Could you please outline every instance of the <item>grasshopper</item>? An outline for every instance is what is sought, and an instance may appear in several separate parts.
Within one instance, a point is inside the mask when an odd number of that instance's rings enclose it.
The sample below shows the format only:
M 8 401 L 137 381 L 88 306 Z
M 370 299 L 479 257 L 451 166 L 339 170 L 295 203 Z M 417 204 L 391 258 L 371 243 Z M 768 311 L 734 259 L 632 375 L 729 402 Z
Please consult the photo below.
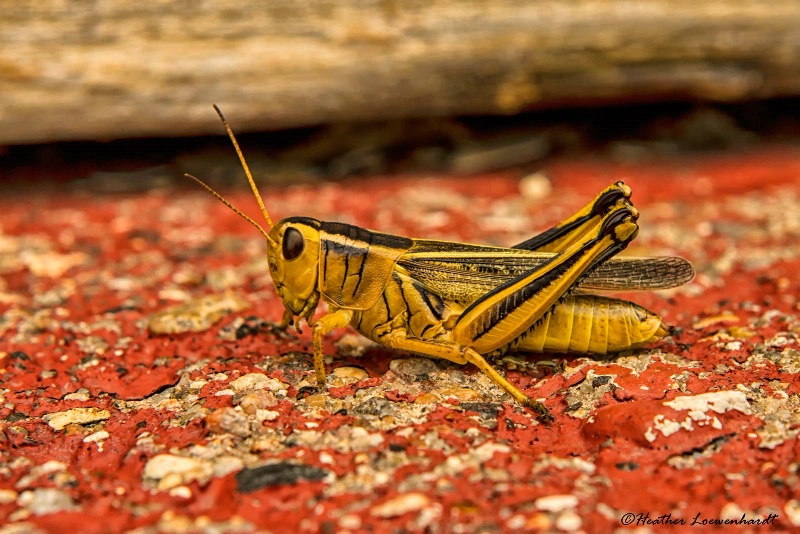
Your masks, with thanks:
M 276 291 L 285 307 L 279 330 L 304 319 L 312 328 L 314 367 L 318 387 L 326 386 L 322 338 L 333 329 L 351 326 L 366 337 L 382 345 L 460 364 L 472 363 L 522 405 L 534 409 L 542 420 L 552 418 L 544 405 L 523 393 L 486 361 L 485 356 L 496 357 L 512 349 L 536 352 L 567 352 L 604 354 L 639 347 L 667 336 L 672 330 L 658 315 L 633 302 L 591 294 L 591 290 L 654 290 L 678 286 L 691 280 L 695 274 L 690 263 L 681 257 L 613 258 L 638 235 L 638 212 L 630 201 L 631 189 L 621 181 L 607 187 L 577 213 L 542 233 L 511 248 L 506 248 L 395 236 L 337 222 L 325 222 L 302 216 L 289 217 L 273 224 L 232 131 L 218 107 L 214 106 L 228 133 L 270 230 L 266 230 L 196 177 L 187 175 L 265 235 L 269 268 Z M 312 318 L 321 300 L 328 304 L 328 312 L 317 319 Z

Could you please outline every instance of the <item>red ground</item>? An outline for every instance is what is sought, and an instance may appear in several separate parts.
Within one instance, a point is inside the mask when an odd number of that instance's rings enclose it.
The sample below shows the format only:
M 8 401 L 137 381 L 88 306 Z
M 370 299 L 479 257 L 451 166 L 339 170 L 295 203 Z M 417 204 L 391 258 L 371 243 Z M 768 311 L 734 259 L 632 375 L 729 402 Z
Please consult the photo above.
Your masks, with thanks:
M 734 519 L 767 521 L 762 530 L 800 530 L 800 445 L 800 304 L 800 149 L 773 146 L 753 152 L 628 164 L 600 160 L 554 161 L 543 169 L 554 188 L 548 195 L 523 198 L 514 173 L 460 178 L 391 178 L 265 191 L 274 218 L 303 214 L 404 235 L 510 245 L 570 214 L 610 182 L 623 179 L 632 187 L 643 231 L 630 250 L 637 255 L 680 254 L 692 260 L 699 275 L 694 282 L 668 294 L 627 295 L 679 327 L 675 335 L 650 349 L 600 362 L 577 356 L 508 357 L 498 364 L 515 384 L 548 406 L 556 421 L 543 426 L 475 369 L 418 359 L 363 343 L 350 331 L 331 335 L 326 353 L 336 354 L 327 395 L 311 391 L 310 331 L 278 337 L 260 322 L 278 320 L 282 309 L 272 290 L 259 234 L 203 192 L 154 192 L 133 196 L 22 194 L 0 198 L 0 518 L 8 524 L 0 532 L 55 531 L 110 532 L 139 528 L 138 532 L 373 531 L 482 532 L 536 530 L 603 532 L 628 525 L 672 532 L 695 531 L 692 522 Z M 147 327 L 153 314 L 187 301 L 183 323 L 201 331 L 159 335 Z M 257 213 L 250 195 L 241 190 L 229 198 L 250 213 Z

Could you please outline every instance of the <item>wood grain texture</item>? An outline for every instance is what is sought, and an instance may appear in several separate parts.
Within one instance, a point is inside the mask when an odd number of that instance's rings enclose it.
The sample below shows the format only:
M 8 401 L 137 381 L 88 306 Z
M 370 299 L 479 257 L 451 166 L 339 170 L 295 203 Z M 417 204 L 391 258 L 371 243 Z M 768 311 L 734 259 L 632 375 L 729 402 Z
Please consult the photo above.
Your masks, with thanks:
M 342 121 L 467 114 L 508 114 L 535 108 L 669 98 L 728 101 L 800 94 L 800 2 L 796 1 L 678 0 L 569 0 L 307 1 L 138 2 L 118 0 L 73 3 L 54 0 L 23 2 L 0 0 L 0 143 L 219 133 L 220 128 L 209 104 L 218 103 L 240 131 L 273 129 Z

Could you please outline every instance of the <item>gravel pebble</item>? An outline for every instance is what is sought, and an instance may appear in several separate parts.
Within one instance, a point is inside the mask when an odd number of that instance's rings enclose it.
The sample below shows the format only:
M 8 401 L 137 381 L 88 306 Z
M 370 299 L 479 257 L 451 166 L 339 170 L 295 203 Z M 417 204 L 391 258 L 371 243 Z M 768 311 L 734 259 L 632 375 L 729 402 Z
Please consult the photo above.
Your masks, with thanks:
M 573 508 L 577 505 L 578 501 L 577 497 L 570 495 L 549 495 L 551 496 L 540 497 L 534 501 L 534 506 L 539 510 L 554 512 L 559 512 L 564 510 Z
M 368 378 L 368 373 L 362 369 L 355 367 L 338 367 L 332 371 L 334 378 L 346 384 L 354 383 Z
M 371 513 L 374 516 L 384 518 L 390 518 L 399 516 L 409 512 L 418 512 L 431 504 L 431 499 L 423 493 L 414 492 L 400 495 L 372 508 Z
M 17 504 L 37 516 L 50 514 L 62 511 L 70 511 L 78 509 L 70 495 L 63 490 L 52 488 L 39 488 L 22 492 L 17 499 Z
M 223 292 L 194 299 L 184 304 L 173 306 L 152 314 L 148 320 L 148 326 L 151 332 L 158 334 L 173 334 L 189 332 L 201 332 L 208 329 L 225 315 L 241 311 L 249 307 L 249 302 L 243 298 L 231 292 Z
M 431 359 L 414 357 L 409 358 L 395 359 L 390 362 L 389 369 L 400 375 L 411 376 L 416 376 L 435 373 L 439 371 L 438 366 Z
M 168 454 L 161 454 L 150 459 L 145 466 L 143 478 L 155 483 L 158 490 L 163 491 L 179 486 L 184 485 L 196 480 L 203 484 L 211 477 L 213 470 L 211 463 L 190 458 Z
M 543 200 L 550 196 L 552 192 L 552 184 L 550 179 L 544 172 L 540 171 L 523 177 L 519 182 L 519 189 L 521 196 L 527 200 L 534 201 L 538 201 Z
M 16 501 L 18 497 L 18 493 L 16 491 L 9 489 L 0 489 L 0 505 L 9 504 Z
M 238 394 L 246 391 L 258 389 L 266 389 L 273 392 L 282 391 L 287 389 L 287 385 L 280 381 L 259 373 L 249 373 L 231 381 L 227 386 Z
M 580 516 L 576 513 L 572 511 L 566 511 L 568 512 L 561 513 L 556 520 L 555 525 L 559 530 L 570 532 L 578 530 L 582 527 L 583 522 Z
M 43 416 L 43 420 L 55 430 L 61 430 L 69 424 L 87 424 L 102 421 L 110 418 L 110 411 L 98 408 L 74 408 L 66 411 L 50 413 Z

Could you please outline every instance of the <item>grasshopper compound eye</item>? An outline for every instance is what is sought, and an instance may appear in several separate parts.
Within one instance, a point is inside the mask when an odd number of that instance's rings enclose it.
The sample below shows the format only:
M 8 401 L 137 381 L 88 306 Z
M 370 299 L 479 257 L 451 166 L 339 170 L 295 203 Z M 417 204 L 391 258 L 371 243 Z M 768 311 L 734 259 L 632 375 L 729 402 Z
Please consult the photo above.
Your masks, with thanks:
M 288 261 L 293 260 L 300 256 L 304 248 L 304 239 L 300 231 L 294 228 L 288 228 L 284 234 L 282 242 L 282 252 L 284 259 Z

